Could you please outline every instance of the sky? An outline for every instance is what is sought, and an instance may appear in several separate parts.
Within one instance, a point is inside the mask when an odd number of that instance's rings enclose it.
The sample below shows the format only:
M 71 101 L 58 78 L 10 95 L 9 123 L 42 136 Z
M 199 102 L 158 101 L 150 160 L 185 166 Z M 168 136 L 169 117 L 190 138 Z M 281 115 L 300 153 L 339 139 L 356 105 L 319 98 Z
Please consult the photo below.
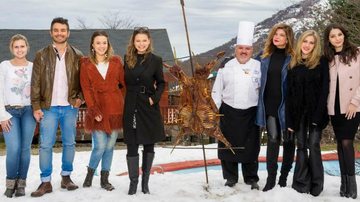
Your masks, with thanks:
M 287 187 L 281 188 L 277 184 L 273 190 L 266 192 L 255 190 L 250 190 L 250 186 L 245 184 L 241 176 L 235 187 L 231 188 L 224 186 L 225 181 L 222 177 L 222 173 L 220 169 L 214 170 L 209 167 L 208 177 L 209 181 L 208 188 L 208 192 L 203 188 L 206 184 L 204 170 L 199 168 L 197 172 L 176 173 L 178 172 L 169 172 L 162 174 L 158 173 L 151 175 L 149 183 L 150 195 L 146 195 L 141 192 L 140 181 L 139 182 L 137 194 L 131 196 L 127 195 L 129 180 L 128 176 L 118 176 L 116 175 L 127 171 L 126 158 L 126 149 L 115 150 L 109 180 L 115 188 L 112 192 L 106 191 L 100 187 L 100 176 L 94 176 L 92 187 L 83 189 L 82 184 L 86 175 L 86 171 L 90 155 L 90 151 L 76 152 L 74 162 L 74 169 L 71 175 L 73 182 L 80 186 L 79 189 L 70 192 L 60 188 L 61 153 L 55 153 L 53 156 L 53 169 L 52 180 L 53 192 L 42 197 L 38 198 L 31 198 L 30 193 L 36 190 L 40 183 L 39 168 L 39 155 L 32 155 L 27 179 L 26 196 L 20 198 L 10 199 L 5 196 L 0 193 L 0 202 L 7 202 L 21 201 L 32 202 L 103 202 L 114 201 L 129 202 L 136 202 L 140 201 L 153 202 L 244 202 L 323 202 L 332 202 L 359 201 L 357 200 L 347 199 L 339 196 L 340 177 L 336 176 L 325 175 L 324 183 L 324 190 L 318 197 L 314 197 L 309 194 L 300 194 L 291 188 L 293 174 L 290 171 L 287 182 Z M 176 149 L 170 154 L 171 148 L 155 147 L 155 157 L 153 167 L 158 167 L 159 164 L 174 162 L 181 162 L 189 160 L 202 160 L 202 155 L 201 145 L 187 149 Z M 6 173 L 4 162 L 0 165 L 0 189 L 1 193 L 5 190 L 5 179 Z M 266 170 L 260 168 L 258 173 L 260 178 L 259 185 L 261 189 L 265 186 L 267 174 Z M 217 150 L 209 149 L 206 152 L 207 159 L 213 159 L 217 158 Z M 263 146 L 260 152 L 260 156 L 264 156 L 267 148 Z M 357 176 L 357 189 L 360 190 L 360 176 Z M 206 145 L 207 148 L 216 148 L 217 144 Z M 0 163 L 5 161 L 5 156 L 0 156 Z
M 133 20 L 134 24 L 151 28 L 163 28 L 167 29 L 171 44 L 176 51 L 178 57 L 188 55 L 187 43 L 180 0 L 64 0 L 60 1 L 38 0 L 1 0 L 0 15 L 0 29 L 48 29 L 52 19 L 59 16 L 69 19 L 70 28 L 79 28 L 79 23 L 77 19 L 82 19 L 89 28 L 101 29 L 105 28 L 99 19 L 106 15 L 118 13 L 121 18 L 125 19 L 129 18 Z M 256 23 L 260 22 L 280 10 L 301 0 L 189 0 L 184 0 L 191 48 L 194 53 L 197 54 L 210 50 L 227 42 L 237 34 L 237 28 L 239 20 L 248 20 Z

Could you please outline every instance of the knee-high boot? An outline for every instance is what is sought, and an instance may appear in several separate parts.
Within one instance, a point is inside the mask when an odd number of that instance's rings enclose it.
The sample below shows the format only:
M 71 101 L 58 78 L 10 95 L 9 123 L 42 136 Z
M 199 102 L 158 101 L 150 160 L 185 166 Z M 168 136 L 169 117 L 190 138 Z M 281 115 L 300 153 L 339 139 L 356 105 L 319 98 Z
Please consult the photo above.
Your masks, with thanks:
M 277 171 L 278 166 L 277 162 L 279 153 L 280 138 L 281 132 L 279 123 L 278 118 L 272 116 L 268 116 L 267 119 L 267 129 L 268 137 L 267 146 L 266 159 L 267 169 L 268 175 L 266 184 L 264 188 L 263 189 L 264 192 L 270 190 L 275 186 Z
M 275 186 L 276 180 L 277 171 L 278 165 L 277 163 L 279 151 L 279 142 L 275 141 L 268 141 L 267 148 L 267 152 L 266 157 L 267 169 L 268 175 L 265 187 L 263 189 L 264 192 L 270 190 Z
M 136 193 L 137 189 L 139 173 L 139 156 L 129 157 L 127 155 L 127 163 L 129 176 L 130 182 L 129 188 L 128 195 L 132 195 Z
M 295 151 L 295 146 L 294 139 L 284 142 L 283 143 L 283 160 L 281 168 L 281 176 L 280 174 L 278 185 L 279 183 L 280 187 L 286 187 L 287 183 L 287 177 L 290 170 L 291 170 L 294 159 Z
M 151 169 L 154 157 L 154 153 L 147 153 L 143 152 L 142 170 L 142 183 L 141 181 L 142 192 L 145 194 L 150 194 L 149 188 L 148 186 L 150 174 Z

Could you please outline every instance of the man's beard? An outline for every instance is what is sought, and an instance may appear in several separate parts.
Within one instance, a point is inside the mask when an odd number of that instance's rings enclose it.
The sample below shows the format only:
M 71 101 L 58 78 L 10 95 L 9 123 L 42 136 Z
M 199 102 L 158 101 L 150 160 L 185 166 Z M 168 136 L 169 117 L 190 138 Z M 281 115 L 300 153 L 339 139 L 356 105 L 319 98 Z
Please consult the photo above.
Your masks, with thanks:
M 63 44 L 67 43 L 68 39 L 69 38 L 64 39 L 63 41 L 59 41 L 54 38 L 53 37 L 53 42 L 59 44 Z

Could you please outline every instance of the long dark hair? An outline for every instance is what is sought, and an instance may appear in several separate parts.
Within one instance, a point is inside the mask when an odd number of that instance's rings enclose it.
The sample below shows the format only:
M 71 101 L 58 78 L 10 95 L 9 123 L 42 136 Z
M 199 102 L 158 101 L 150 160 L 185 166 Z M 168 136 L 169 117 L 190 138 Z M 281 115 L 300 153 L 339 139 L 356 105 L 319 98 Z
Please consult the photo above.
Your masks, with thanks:
M 352 60 L 356 60 L 357 55 L 359 52 L 358 48 L 353 44 L 349 41 L 349 36 L 348 32 L 344 27 L 339 24 L 337 24 L 333 23 L 333 24 L 328 25 L 325 30 L 324 35 L 323 51 L 325 56 L 328 60 L 331 63 L 334 59 L 336 50 L 330 42 L 329 37 L 331 30 L 336 29 L 338 29 L 343 33 L 344 37 L 343 47 L 340 53 L 339 52 L 340 62 L 347 64 L 349 64 Z
M 146 27 L 135 27 L 132 35 L 130 38 L 127 48 L 126 56 L 125 60 L 128 65 L 128 66 L 130 69 L 134 68 L 136 63 L 137 63 L 137 50 L 134 45 L 135 37 L 138 34 L 144 34 L 149 38 L 150 42 L 149 46 L 145 52 L 143 61 L 140 62 L 142 62 L 145 60 L 152 51 L 153 50 L 152 45 L 152 40 L 149 29 Z

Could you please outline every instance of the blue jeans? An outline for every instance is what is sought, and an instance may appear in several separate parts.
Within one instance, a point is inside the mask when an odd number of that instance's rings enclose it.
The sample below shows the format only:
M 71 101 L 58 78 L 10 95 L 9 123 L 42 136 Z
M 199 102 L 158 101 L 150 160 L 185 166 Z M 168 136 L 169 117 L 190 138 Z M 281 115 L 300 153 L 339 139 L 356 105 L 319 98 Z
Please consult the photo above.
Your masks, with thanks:
M 94 131 L 92 132 L 93 142 L 93 150 L 92 150 L 89 164 L 89 168 L 96 169 L 101 159 L 102 164 L 101 166 L 102 166 L 101 170 L 104 171 L 110 171 L 111 166 L 112 162 L 114 148 L 119 132 L 118 130 L 114 130 L 111 134 L 107 134 L 103 131 Z
M 9 132 L 3 132 L 6 146 L 6 163 L 7 179 L 26 179 L 29 167 L 31 154 L 31 145 L 36 125 L 36 122 L 33 116 L 33 112 L 31 106 L 27 106 L 20 109 L 12 109 L 6 110 L 13 116 L 10 120 L 12 124 Z
M 76 125 L 77 120 L 78 108 L 74 108 L 70 106 L 52 106 L 48 109 L 43 109 L 44 116 L 40 123 L 40 145 L 39 156 L 41 175 L 41 182 L 47 182 L 51 181 L 52 167 L 52 161 L 53 147 L 55 143 L 58 126 L 60 125 L 62 144 L 63 149 L 62 158 L 62 168 L 61 175 L 64 176 L 70 175 L 73 168 L 73 163 L 75 152 L 75 147 Z

